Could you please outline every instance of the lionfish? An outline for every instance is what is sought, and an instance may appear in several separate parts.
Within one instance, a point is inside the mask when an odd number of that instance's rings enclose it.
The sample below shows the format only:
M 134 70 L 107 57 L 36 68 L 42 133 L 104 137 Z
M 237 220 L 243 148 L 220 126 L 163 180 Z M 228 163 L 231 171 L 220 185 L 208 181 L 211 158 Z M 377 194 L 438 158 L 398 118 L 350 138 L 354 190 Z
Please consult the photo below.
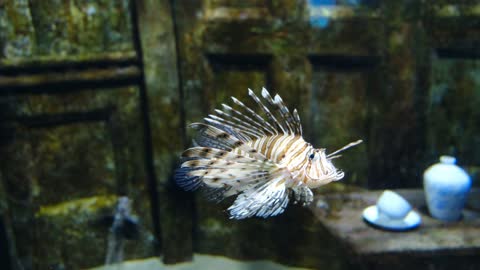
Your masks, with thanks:
M 291 198 L 296 203 L 307 205 L 313 201 L 312 189 L 344 178 L 344 173 L 336 169 L 331 160 L 339 156 L 338 153 L 362 142 L 361 140 L 349 144 L 329 154 L 323 148 L 317 149 L 303 139 L 300 118 L 296 109 L 291 113 L 279 95 L 272 97 L 264 87 L 261 92 L 263 101 L 249 88 L 247 92 L 259 108 L 258 113 L 233 96 L 233 107 L 222 103 L 223 110 L 215 109 L 216 114 L 211 114 L 203 120 L 207 123 L 194 123 L 190 125 L 199 132 L 194 142 L 196 146 L 183 151 L 184 162 L 176 172 L 175 178 L 178 185 L 189 192 L 201 187 L 207 190 L 206 194 L 211 199 L 218 201 L 234 195 L 238 195 L 228 210 L 232 219 L 242 219 L 254 216 L 265 218 L 283 213 Z

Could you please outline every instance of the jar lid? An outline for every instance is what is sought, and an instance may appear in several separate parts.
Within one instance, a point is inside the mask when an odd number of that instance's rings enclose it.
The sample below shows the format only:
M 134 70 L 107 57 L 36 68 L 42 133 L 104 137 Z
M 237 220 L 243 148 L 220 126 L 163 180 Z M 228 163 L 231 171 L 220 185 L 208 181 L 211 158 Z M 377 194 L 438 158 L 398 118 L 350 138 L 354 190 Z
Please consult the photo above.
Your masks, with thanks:
M 440 181 L 446 183 L 452 183 L 452 181 L 466 182 L 464 183 L 470 182 L 470 178 L 468 174 L 460 167 L 456 165 L 456 158 L 452 156 L 444 155 L 440 157 L 440 162 L 429 167 L 427 169 L 424 173 L 424 178 L 426 179 Z
M 452 156 L 444 155 L 443 154 L 440 158 L 440 162 L 444 164 L 455 164 L 456 162 L 456 158 Z

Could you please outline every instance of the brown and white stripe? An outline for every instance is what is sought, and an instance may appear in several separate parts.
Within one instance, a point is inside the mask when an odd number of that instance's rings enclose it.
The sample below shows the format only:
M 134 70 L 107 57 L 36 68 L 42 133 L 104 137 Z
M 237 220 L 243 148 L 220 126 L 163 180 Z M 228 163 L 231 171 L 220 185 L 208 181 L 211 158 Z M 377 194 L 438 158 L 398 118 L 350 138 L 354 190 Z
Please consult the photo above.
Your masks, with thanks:
M 234 203 L 229 209 L 231 218 L 240 219 L 253 216 L 267 217 L 282 213 L 286 207 L 291 193 L 294 200 L 308 205 L 314 198 L 311 189 L 343 178 L 343 172 L 337 170 L 331 161 L 339 152 L 359 143 L 360 141 L 350 144 L 329 155 L 325 154 L 325 149 L 316 149 L 302 138 L 302 128 L 297 110 L 291 113 L 278 94 L 272 97 L 267 90 L 262 88 L 262 100 L 249 89 L 249 95 L 255 105 L 259 108 L 257 112 L 232 96 L 233 106 L 222 104 L 223 111 L 219 109 L 205 118 L 206 124 L 196 123 L 191 126 L 199 131 L 195 141 L 198 146 L 186 150 L 182 156 L 186 159 L 176 173 L 177 183 L 187 190 L 194 190 L 200 187 L 205 187 L 209 189 L 208 195 L 216 199 L 238 194 Z

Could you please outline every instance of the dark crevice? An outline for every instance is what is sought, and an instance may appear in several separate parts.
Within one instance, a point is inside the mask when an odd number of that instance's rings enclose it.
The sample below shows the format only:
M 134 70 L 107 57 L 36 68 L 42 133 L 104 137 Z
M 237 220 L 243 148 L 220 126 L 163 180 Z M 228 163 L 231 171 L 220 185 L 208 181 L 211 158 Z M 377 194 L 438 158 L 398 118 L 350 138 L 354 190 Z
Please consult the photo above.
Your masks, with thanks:
M 140 66 L 139 60 L 135 57 L 130 56 L 126 56 L 113 59 L 102 59 L 101 56 L 98 58 L 83 60 L 69 60 L 54 62 L 48 62 L 32 61 L 28 63 L 10 64 L 0 64 L 0 74 L 5 75 L 32 74 L 43 74 L 47 72 L 64 72 L 67 70 L 74 70 L 81 71 L 96 68 L 117 68 L 133 66 Z
M 15 116 L 11 118 L 0 119 L 1 122 L 14 122 L 19 124 L 28 128 L 49 128 L 53 127 L 79 123 L 94 122 L 105 121 L 109 118 L 112 113 L 114 109 L 113 107 L 108 107 L 99 109 L 86 112 L 70 112 L 58 114 L 44 114 L 28 116 Z
M 314 70 L 314 71 L 323 70 L 339 71 L 348 72 L 361 71 L 373 69 L 380 61 L 380 57 L 374 56 L 350 55 L 341 55 L 328 54 L 324 55 L 309 55 L 308 58 L 310 61 Z
M 243 72 L 259 71 L 265 73 L 265 88 L 270 89 L 275 88 L 274 81 L 272 77 L 273 62 L 273 56 L 269 54 L 212 54 L 210 53 L 205 55 L 209 62 L 211 68 L 213 72 L 217 73 L 226 71 Z
M 180 132 L 182 147 L 187 147 L 186 124 L 186 120 L 184 104 L 184 90 L 183 83 L 182 62 L 180 52 L 180 45 L 179 31 L 177 23 L 176 10 L 175 5 L 176 5 L 174 0 L 170 0 L 170 5 L 173 28 L 176 58 L 177 73 L 178 85 L 179 111 L 180 115 Z
M 139 84 L 140 77 L 135 75 L 134 76 L 117 78 L 105 79 L 100 78 L 89 80 L 73 80 L 58 82 L 50 81 L 52 82 L 44 82 L 33 85 L 24 85 L 0 86 L 0 96 L 22 95 L 35 94 L 54 94 L 69 93 L 81 91 L 86 91 L 94 89 L 111 89 L 130 86 L 135 86 Z
M 471 48 L 439 48 L 435 49 L 436 56 L 440 58 L 444 58 L 463 59 L 480 59 L 480 47 L 473 47 Z
M 154 232 L 156 239 L 156 248 L 158 252 L 162 252 L 162 237 L 160 223 L 161 214 L 160 216 L 159 198 L 157 190 L 156 175 L 154 165 L 153 148 L 149 110 L 149 106 L 143 61 L 143 54 L 140 37 L 138 11 L 137 1 L 131 0 L 130 2 L 130 6 L 132 25 L 132 34 L 134 46 L 136 52 L 140 63 L 140 72 L 141 76 L 139 85 L 141 114 L 143 123 L 143 142 L 146 176 L 147 176 L 146 183 L 149 191 L 152 223 Z
M 1 268 L 7 270 L 12 269 L 11 262 L 9 247 L 9 243 L 7 235 L 7 230 L 2 217 L 0 215 L 0 265 L 3 267 Z
M 185 149 L 188 145 L 186 127 L 186 113 L 184 103 L 185 94 L 183 73 L 182 70 L 182 56 L 180 46 L 180 33 L 177 15 L 177 4 L 175 0 L 170 0 L 169 2 L 170 14 L 172 19 L 173 33 L 174 37 L 177 74 L 178 92 L 178 106 L 180 121 L 179 123 L 181 143 L 181 147 Z M 192 245 L 193 247 L 195 244 L 197 232 L 196 231 L 198 222 L 198 218 L 193 195 L 182 190 L 180 188 L 175 182 L 174 175 L 175 170 L 179 164 L 173 161 L 171 172 L 169 179 L 168 185 L 166 190 L 177 199 L 180 203 L 179 205 L 184 205 L 187 212 L 190 216 L 192 224 L 190 229 Z M 178 262 L 179 259 L 175 253 L 175 251 L 167 251 L 163 259 L 164 263 L 173 263 Z M 180 260 L 185 260 L 185 257 L 193 257 L 192 250 L 187 250 L 188 255 L 181 251 Z M 180 250 L 184 249 L 184 247 L 180 246 Z
M 245 71 L 258 70 L 265 71 L 269 66 L 272 60 L 272 55 L 266 54 L 206 54 L 206 56 L 209 61 L 210 65 L 214 72 L 225 70 Z
M 119 118 L 118 114 L 112 113 L 105 123 L 110 137 L 114 160 L 115 168 L 116 190 L 116 194 L 120 196 L 129 196 L 128 192 L 130 187 L 128 179 L 129 179 L 128 172 L 128 160 L 126 151 L 129 151 L 125 148 L 128 147 L 128 137 L 125 135 L 128 134 L 128 130 L 126 130 L 122 122 Z

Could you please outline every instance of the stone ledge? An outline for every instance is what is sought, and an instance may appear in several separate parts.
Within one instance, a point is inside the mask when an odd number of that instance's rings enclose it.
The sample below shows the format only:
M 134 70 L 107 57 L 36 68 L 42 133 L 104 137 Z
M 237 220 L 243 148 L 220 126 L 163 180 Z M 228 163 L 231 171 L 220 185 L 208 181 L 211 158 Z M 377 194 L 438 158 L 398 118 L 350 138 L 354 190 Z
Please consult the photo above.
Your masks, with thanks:
M 342 245 L 346 246 L 355 259 L 360 259 L 365 264 L 371 266 L 372 261 L 381 268 L 395 262 L 400 262 L 402 267 L 406 267 L 405 261 L 411 261 L 413 265 L 418 263 L 418 258 L 432 260 L 432 264 L 439 263 L 442 256 L 454 257 L 460 261 L 459 270 L 464 266 L 469 269 L 476 255 L 480 254 L 480 209 L 476 208 L 478 204 L 480 190 L 476 189 L 471 191 L 467 205 L 463 213 L 463 219 L 457 222 L 447 223 L 434 219 L 429 215 L 426 209 L 423 190 L 418 189 L 395 190 L 406 198 L 422 216 L 422 223 L 418 229 L 406 232 L 390 232 L 376 229 L 366 224 L 362 218 L 362 212 L 365 207 L 375 204 L 382 191 L 371 191 L 344 193 L 339 193 L 317 196 L 310 209 L 332 235 L 341 241 Z

